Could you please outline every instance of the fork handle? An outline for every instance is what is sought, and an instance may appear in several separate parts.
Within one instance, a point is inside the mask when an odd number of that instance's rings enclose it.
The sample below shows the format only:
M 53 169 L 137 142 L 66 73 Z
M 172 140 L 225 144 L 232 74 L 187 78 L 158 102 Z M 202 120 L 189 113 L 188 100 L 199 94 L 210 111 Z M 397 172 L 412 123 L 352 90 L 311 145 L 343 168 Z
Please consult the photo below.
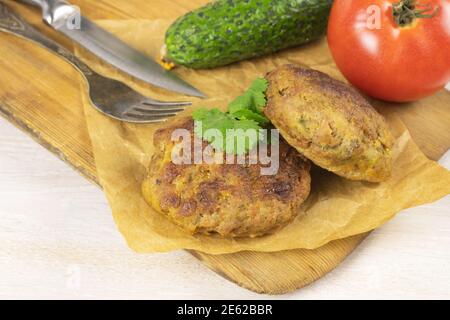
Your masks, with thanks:
M 62 57 L 74 66 L 87 77 L 89 77 L 95 74 L 88 66 L 68 50 L 35 29 L 30 25 L 21 17 L 14 13 L 1 2 L 0 3 L 0 30 L 9 33 L 21 36 L 26 39 L 30 40 Z M 35 2 L 40 2 L 40 0 L 26 0 L 29 1 Z

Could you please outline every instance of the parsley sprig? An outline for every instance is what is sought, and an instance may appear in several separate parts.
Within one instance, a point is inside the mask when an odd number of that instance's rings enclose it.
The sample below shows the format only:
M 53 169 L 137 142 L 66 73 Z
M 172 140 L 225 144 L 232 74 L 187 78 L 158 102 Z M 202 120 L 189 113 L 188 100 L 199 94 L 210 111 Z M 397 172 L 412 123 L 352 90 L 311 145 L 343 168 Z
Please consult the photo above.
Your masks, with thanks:
M 217 150 L 225 150 L 229 153 L 240 155 L 244 154 L 251 150 L 261 141 L 266 141 L 266 136 L 258 131 L 271 122 L 265 116 L 262 111 L 267 102 L 265 94 L 268 87 L 267 79 L 257 78 L 243 95 L 239 96 L 228 105 L 228 111 L 224 112 L 216 108 L 211 109 L 201 108 L 193 112 L 192 116 L 195 121 L 195 126 L 194 131 L 197 136 L 207 141 Z M 256 135 L 248 135 L 244 145 L 240 145 L 235 142 L 229 143 L 231 139 L 235 139 L 234 135 L 227 136 L 227 129 L 242 129 L 244 132 L 250 129 L 257 131 Z M 221 134 L 224 139 L 216 139 L 206 133 L 210 129 L 217 129 Z M 231 144 L 233 150 L 229 150 Z

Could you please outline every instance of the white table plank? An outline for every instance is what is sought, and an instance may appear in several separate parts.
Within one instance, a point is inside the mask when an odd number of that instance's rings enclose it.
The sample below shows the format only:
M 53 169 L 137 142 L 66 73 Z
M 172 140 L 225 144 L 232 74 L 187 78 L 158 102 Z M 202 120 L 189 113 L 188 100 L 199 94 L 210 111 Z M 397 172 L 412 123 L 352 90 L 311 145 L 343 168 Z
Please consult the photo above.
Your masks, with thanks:
M 4 120 L 0 120 L 0 298 L 85 298 L 186 299 L 269 298 L 245 290 L 219 277 L 185 252 L 139 255 L 129 250 L 115 227 L 102 192 L 54 156 Z M 326 298 L 450 298 L 450 196 L 435 204 L 413 209 L 403 213 L 375 232 L 337 269 L 321 280 L 304 289 L 279 298 L 299 299 Z M 450 156 L 446 162 L 450 167 Z

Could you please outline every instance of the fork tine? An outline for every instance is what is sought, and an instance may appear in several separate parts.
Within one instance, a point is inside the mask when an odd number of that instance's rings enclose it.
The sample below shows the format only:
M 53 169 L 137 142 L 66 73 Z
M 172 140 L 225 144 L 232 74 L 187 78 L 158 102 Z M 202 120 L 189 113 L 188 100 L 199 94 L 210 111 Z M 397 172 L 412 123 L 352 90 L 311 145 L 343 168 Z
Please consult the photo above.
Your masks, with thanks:
M 139 104 L 132 107 L 132 109 L 134 109 L 142 111 L 151 111 L 156 113 L 157 112 L 180 112 L 186 109 L 184 108 L 186 107 L 179 106 L 167 107 L 163 107 L 151 106 Z
M 167 107 L 174 106 L 187 106 L 192 105 L 192 102 L 186 101 L 169 101 L 171 102 L 166 101 L 162 101 L 156 100 L 148 99 L 142 102 L 142 104 L 149 106 L 162 106 L 160 107 L 167 106 Z
M 140 103 L 136 105 L 132 108 L 138 108 L 142 110 L 157 111 L 173 111 L 178 112 L 182 111 L 187 107 L 185 106 L 176 105 L 172 106 L 157 106 Z
M 166 121 L 169 117 L 168 116 L 150 115 L 143 115 L 131 113 L 127 113 L 123 115 L 122 114 L 121 118 L 126 121 L 130 122 L 139 123 L 153 123 L 162 122 Z
M 169 111 L 165 110 L 148 110 L 137 108 L 132 108 L 125 112 L 126 115 L 141 116 L 146 116 L 163 117 L 167 117 L 174 116 L 179 113 L 178 112 L 170 110 Z
M 162 119 L 149 119 L 135 118 L 123 117 L 119 120 L 131 123 L 140 124 L 148 124 L 161 123 L 166 121 L 167 120 L 166 118 Z

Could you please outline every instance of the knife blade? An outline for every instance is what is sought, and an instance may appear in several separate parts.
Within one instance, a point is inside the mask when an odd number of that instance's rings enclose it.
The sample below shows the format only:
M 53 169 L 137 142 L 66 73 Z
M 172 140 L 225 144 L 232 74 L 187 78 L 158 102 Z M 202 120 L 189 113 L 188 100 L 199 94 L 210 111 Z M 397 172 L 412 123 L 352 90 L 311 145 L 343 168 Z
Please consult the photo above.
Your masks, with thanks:
M 43 20 L 54 29 L 62 33 L 95 55 L 122 71 L 131 75 L 136 78 L 158 87 L 192 96 L 204 98 L 206 97 L 203 93 L 172 73 L 166 70 L 160 65 L 149 57 L 137 50 L 131 47 L 110 33 L 80 14 L 79 9 L 64 0 L 20 0 L 23 2 L 41 7 L 43 15 Z

